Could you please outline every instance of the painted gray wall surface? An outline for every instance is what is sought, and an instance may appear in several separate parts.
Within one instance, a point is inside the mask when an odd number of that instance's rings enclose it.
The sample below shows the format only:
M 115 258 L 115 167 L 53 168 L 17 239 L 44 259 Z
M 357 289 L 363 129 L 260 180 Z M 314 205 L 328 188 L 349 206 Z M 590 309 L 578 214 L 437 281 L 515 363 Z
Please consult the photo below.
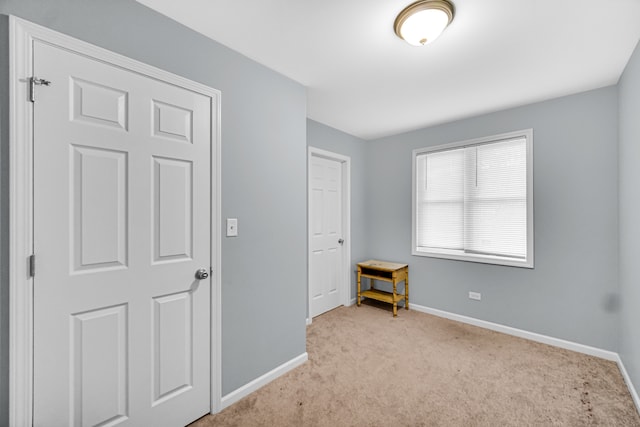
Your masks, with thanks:
M 213 87 L 222 91 L 222 218 L 234 217 L 239 219 L 239 237 L 222 239 L 222 390 L 224 395 L 305 352 L 306 284 L 307 274 L 306 244 L 306 91 L 304 87 L 131 0 L 90 1 L 80 0 L 3 0 L 0 4 L 0 14 L 12 14 L 83 40 Z M 2 133 L 2 219 L 6 213 L 4 196 L 7 192 L 5 156 L 9 139 Z M 2 316 L 1 338 L 4 344 L 8 332 L 6 320 L 7 300 L 3 297 L 0 309 Z M 0 378 L 6 378 L 6 353 L 3 346 Z M 3 267 L 1 290 L 4 297 L 8 285 Z M 8 108 L 8 97 L 2 96 L 2 109 Z M 0 129 L 6 129 L 6 119 L 3 114 Z M 8 82 L 4 76 L 0 87 L 4 88 Z M 3 249 L 7 243 L 3 233 Z
M 350 157 L 351 161 L 351 259 L 352 263 L 351 274 L 351 299 L 356 298 L 356 263 L 367 259 L 367 215 L 365 209 L 366 166 L 364 162 L 367 143 L 361 139 L 307 118 L 307 146 L 322 149 Z
M 617 137 L 617 91 L 615 86 L 437 126 L 369 142 L 367 153 L 367 206 L 370 256 L 409 264 L 411 302 L 417 304 L 613 351 L 618 351 L 617 329 L 619 325 L 619 316 L 614 303 L 618 292 Z M 411 165 L 413 149 L 493 135 L 527 128 L 534 128 L 534 187 L 535 269 L 529 269 L 411 256 Z M 468 299 L 468 291 L 482 292 L 482 302 Z
M 639 43 L 629 62 L 619 83 L 619 207 L 620 263 L 621 319 L 620 338 L 620 355 L 638 394 L 640 392 L 640 314 L 640 160 L 640 45 Z

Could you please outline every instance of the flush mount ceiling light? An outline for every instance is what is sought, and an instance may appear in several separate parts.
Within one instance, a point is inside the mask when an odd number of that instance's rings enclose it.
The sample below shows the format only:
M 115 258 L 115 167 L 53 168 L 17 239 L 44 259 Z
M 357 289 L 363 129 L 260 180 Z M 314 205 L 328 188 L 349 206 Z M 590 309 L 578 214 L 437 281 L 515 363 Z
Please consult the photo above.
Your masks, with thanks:
M 394 24 L 394 28 L 396 35 L 412 45 L 416 46 L 420 46 L 428 44 L 432 42 L 440 35 L 453 19 L 454 15 L 454 8 L 453 4 L 446 0 L 420 0 L 406 7 L 397 17 Z

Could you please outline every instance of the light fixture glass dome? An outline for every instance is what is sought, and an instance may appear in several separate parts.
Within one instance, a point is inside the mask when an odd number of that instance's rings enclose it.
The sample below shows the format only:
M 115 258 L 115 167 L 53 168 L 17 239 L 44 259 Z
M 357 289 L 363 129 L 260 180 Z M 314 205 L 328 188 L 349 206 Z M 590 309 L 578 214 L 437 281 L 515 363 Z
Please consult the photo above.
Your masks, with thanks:
M 445 0 L 421 0 L 406 7 L 398 16 L 394 24 L 394 28 L 397 35 L 412 45 L 416 46 L 420 46 L 428 44 L 432 42 L 440 35 L 453 19 L 454 13 L 454 9 L 452 4 Z

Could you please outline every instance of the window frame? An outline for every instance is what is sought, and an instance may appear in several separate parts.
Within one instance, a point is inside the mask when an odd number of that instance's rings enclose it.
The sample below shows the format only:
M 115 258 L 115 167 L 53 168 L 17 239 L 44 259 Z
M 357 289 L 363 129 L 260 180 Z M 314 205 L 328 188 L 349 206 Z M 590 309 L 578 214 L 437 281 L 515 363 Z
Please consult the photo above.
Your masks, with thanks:
M 419 256 L 490 264 L 534 269 L 534 218 L 533 167 L 533 128 L 521 130 L 456 142 L 415 149 L 412 152 L 412 203 L 411 252 L 413 256 Z M 526 223 L 527 243 L 527 256 L 522 260 L 509 257 L 476 253 L 466 253 L 462 250 L 443 249 L 439 248 L 419 249 L 417 245 L 417 211 L 418 207 L 417 192 L 417 159 L 421 155 L 433 152 L 457 149 L 500 142 L 523 137 L 526 141 L 526 173 L 527 205 L 526 209 L 527 219 Z

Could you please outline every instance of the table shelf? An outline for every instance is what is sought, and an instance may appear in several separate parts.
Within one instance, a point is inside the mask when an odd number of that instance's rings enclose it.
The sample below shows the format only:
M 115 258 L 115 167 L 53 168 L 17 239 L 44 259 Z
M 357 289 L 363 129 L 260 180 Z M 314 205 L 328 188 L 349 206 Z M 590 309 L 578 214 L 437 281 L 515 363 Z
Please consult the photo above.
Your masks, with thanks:
M 395 302 L 399 302 L 404 300 L 404 294 L 398 294 L 394 295 L 393 293 L 374 289 L 375 290 L 366 290 L 361 292 L 361 296 L 364 297 L 393 304 Z

